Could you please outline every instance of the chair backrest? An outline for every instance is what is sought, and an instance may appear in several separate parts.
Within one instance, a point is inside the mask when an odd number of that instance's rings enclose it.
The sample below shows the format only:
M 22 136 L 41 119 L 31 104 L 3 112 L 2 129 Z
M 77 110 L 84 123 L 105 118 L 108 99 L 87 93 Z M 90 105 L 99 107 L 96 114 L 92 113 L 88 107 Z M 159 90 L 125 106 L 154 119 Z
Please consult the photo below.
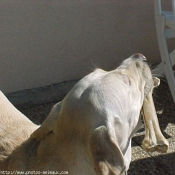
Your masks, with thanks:
M 173 17 L 174 22 L 175 20 L 175 0 L 172 0 L 172 5 Z
M 161 15 L 164 10 L 162 10 L 162 0 L 155 0 L 157 1 L 156 5 L 157 3 L 159 14 Z M 173 17 L 173 21 L 175 21 L 175 0 L 171 0 L 172 2 L 172 9 Z
M 156 7 L 158 8 L 158 11 L 160 16 L 162 14 L 162 4 L 161 4 L 161 0 L 156 0 L 155 2 L 156 2 Z M 157 2 L 156 2 L 157 1 Z

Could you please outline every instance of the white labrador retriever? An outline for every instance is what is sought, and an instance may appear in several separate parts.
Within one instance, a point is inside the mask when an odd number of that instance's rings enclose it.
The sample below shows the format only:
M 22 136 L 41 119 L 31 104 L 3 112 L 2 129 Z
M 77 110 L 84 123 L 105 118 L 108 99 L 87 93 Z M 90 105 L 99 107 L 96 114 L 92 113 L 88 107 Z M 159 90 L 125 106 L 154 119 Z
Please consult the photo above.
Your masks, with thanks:
M 146 130 L 146 136 L 143 142 L 145 150 L 154 151 L 166 152 L 168 148 L 168 142 L 163 136 L 160 130 L 152 99 L 152 88 L 158 84 L 158 79 L 153 80 L 150 69 L 145 60 L 147 59 L 141 54 L 135 54 L 122 62 L 122 63 L 117 69 L 108 72 L 100 69 L 98 69 L 86 76 L 77 83 L 62 101 L 53 107 L 49 115 L 42 125 L 36 130 L 37 126 L 28 121 L 27 122 L 32 129 L 28 130 L 27 125 L 23 126 L 23 122 L 18 122 L 17 127 L 21 126 L 21 133 L 17 134 L 19 138 L 23 137 L 22 132 L 27 130 L 32 135 L 23 143 L 26 138 L 19 141 L 17 145 L 21 145 L 11 152 L 14 148 L 10 148 L 6 157 L 2 160 L 4 153 L 0 151 L 1 160 L 0 165 L 0 170 L 8 170 L 6 171 L 20 170 L 25 172 L 34 170 L 42 172 L 47 170 L 56 172 L 67 171 L 71 175 L 119 175 L 126 174 L 131 160 L 131 139 L 133 135 L 141 126 L 140 117 L 140 113 L 143 106 Z M 6 140 L 14 141 L 12 134 L 16 132 L 19 128 L 11 130 L 10 128 L 12 124 L 4 119 L 0 124 L 0 129 L 7 127 L 9 131 L 7 134 L 1 133 L 0 144 Z

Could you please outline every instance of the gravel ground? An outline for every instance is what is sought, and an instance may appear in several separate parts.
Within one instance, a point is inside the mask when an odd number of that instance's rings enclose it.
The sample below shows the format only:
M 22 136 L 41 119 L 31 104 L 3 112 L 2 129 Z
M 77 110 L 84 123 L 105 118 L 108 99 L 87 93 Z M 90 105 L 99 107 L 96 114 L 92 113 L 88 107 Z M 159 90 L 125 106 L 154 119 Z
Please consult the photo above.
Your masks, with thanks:
M 152 153 L 148 153 L 143 150 L 141 146 L 141 142 L 142 142 L 144 136 L 144 132 L 140 132 L 135 135 L 132 142 L 132 160 L 128 174 L 131 175 L 175 175 L 175 103 L 174 103 L 167 84 L 166 80 L 162 79 L 159 87 L 155 89 L 153 96 L 154 98 L 156 108 L 161 129 L 164 135 L 168 140 L 170 144 L 170 148 L 168 152 L 169 153 L 164 154 Z M 55 103 L 54 102 L 32 107 L 27 107 L 27 108 L 24 106 L 19 109 L 22 112 L 31 119 L 34 123 L 39 124 L 41 124 L 48 114 L 50 110 Z

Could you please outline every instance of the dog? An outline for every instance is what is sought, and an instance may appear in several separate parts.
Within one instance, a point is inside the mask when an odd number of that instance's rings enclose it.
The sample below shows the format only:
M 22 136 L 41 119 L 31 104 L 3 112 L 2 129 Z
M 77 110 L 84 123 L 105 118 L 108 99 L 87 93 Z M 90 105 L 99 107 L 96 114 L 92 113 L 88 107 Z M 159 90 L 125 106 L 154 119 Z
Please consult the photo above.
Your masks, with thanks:
M 27 122 L 33 129 L 29 129 L 23 126 L 23 121 L 19 121 L 20 127 L 28 131 L 27 138 L 20 134 L 17 134 L 19 138 L 24 137 L 20 140 L 15 148 L 10 150 L 5 158 L 0 161 L 0 170 L 9 171 L 14 171 L 16 170 L 30 173 L 33 170 L 42 172 L 49 171 L 60 172 L 65 171 L 72 175 L 126 175 L 131 161 L 131 140 L 133 136 L 142 125 L 140 112 L 143 111 L 146 130 L 146 135 L 143 142 L 144 148 L 149 151 L 167 152 L 169 144 L 162 134 L 160 130 L 152 98 L 153 87 L 158 85 L 158 79 L 153 79 L 150 68 L 146 62 L 146 57 L 139 53 L 137 53 L 124 60 L 119 67 L 111 71 L 105 71 L 101 69 L 97 69 L 80 80 L 70 91 L 61 102 L 54 105 L 49 115 L 40 127 L 28 121 Z M 4 143 L 4 139 L 13 141 L 13 137 L 12 133 L 17 131 L 11 128 L 12 123 L 9 124 L 5 117 L 0 125 L 0 129 L 5 126 L 9 130 L 8 134 L 3 134 L 0 141 Z M 154 128 L 150 125 L 150 121 L 154 124 Z M 1 157 L 4 157 L 3 152 L 0 152 Z M 19 120 L 17 116 L 15 120 Z
M 23 142 L 27 140 L 30 136 L 32 132 L 36 130 L 39 126 L 38 126 L 33 123 L 25 116 L 18 110 L 13 106 L 1 91 L 0 92 L 0 162 L 9 156 L 13 150 L 17 147 Z

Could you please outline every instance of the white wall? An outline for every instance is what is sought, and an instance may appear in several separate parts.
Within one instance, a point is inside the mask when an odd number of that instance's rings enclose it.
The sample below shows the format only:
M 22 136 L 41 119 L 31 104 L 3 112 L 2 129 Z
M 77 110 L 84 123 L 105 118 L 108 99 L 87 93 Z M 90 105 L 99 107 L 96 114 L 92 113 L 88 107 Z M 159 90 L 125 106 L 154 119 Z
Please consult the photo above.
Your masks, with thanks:
M 125 59 L 135 52 L 141 52 L 147 56 L 150 62 L 155 62 L 159 61 L 159 54 L 155 28 L 154 19 L 154 12 L 153 1 L 148 1 L 135 0 L 131 1 L 125 0 L 24 0 L 1 0 L 0 5 L 0 89 L 6 93 L 37 87 L 79 78 L 93 70 L 95 66 L 100 67 L 107 70 L 115 68 L 121 60 Z

